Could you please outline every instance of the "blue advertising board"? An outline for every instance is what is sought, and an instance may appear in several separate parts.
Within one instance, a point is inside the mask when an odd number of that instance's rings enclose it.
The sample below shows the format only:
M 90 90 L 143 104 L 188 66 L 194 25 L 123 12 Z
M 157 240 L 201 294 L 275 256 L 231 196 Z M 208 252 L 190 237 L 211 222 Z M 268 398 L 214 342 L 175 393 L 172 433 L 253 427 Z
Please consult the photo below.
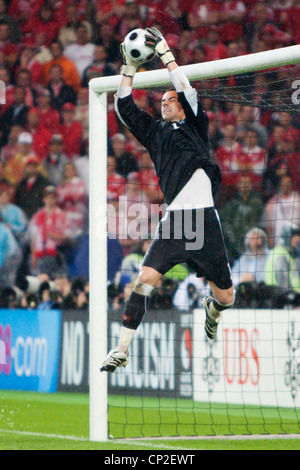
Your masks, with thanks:
M 0 389 L 23 390 L 45 392 L 57 392 L 60 343 L 61 317 L 61 312 L 56 310 L 4 310 L 0 309 L 0 344 L 1 348 L 0 363 Z

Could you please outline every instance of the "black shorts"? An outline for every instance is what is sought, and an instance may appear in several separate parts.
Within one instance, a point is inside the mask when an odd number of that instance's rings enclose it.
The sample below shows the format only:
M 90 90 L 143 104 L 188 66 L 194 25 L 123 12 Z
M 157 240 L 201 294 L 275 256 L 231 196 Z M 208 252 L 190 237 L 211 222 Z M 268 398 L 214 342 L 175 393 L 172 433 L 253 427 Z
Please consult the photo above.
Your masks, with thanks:
M 198 277 L 205 277 L 208 281 L 212 281 L 221 289 L 229 289 L 232 285 L 231 272 L 222 230 L 220 223 L 218 214 L 214 207 L 209 208 L 167 212 L 164 218 L 160 221 L 153 241 L 144 258 L 142 265 L 152 268 L 164 275 L 177 264 L 187 264 L 190 268 L 196 272 Z

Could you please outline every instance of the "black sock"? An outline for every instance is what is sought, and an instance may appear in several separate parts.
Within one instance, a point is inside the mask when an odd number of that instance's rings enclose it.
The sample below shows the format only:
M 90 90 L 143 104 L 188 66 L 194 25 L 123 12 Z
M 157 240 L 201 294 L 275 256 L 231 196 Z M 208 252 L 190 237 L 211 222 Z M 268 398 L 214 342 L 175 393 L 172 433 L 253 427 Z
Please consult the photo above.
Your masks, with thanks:
M 222 312 L 224 310 L 228 309 L 232 307 L 232 304 L 228 305 L 223 305 L 218 302 L 214 297 L 213 300 L 212 299 L 214 309 L 218 311 L 218 312 Z
M 131 294 L 129 299 L 126 304 L 125 311 L 123 317 L 123 326 L 127 328 L 136 330 L 140 324 L 146 311 L 148 297 L 144 296 L 133 291 Z

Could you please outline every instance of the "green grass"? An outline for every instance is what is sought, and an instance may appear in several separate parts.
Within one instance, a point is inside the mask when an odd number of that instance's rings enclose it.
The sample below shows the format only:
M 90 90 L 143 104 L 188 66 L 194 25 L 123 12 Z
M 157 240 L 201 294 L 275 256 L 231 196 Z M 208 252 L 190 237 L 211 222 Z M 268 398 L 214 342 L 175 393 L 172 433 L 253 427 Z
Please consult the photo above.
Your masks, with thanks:
M 300 450 L 300 439 L 287 439 L 287 434 L 300 434 L 300 416 L 295 409 L 286 409 L 247 407 L 229 405 L 194 403 L 190 400 L 157 399 L 142 397 L 109 396 L 110 441 L 103 443 L 89 442 L 89 397 L 85 394 L 69 394 L 65 393 L 49 394 L 41 394 L 32 392 L 0 391 L 0 450 L 155 450 L 191 450 L 216 449 L 229 450 L 258 449 Z M 280 434 L 284 439 L 269 439 L 270 434 Z M 259 439 L 244 439 L 245 437 L 260 434 Z M 191 438 L 198 435 L 208 437 L 204 439 Z M 243 435 L 243 439 L 233 440 L 235 436 Z M 161 439 L 150 439 L 154 436 L 161 436 Z M 144 436 L 143 440 L 135 439 Z M 216 440 L 215 435 L 221 436 Z

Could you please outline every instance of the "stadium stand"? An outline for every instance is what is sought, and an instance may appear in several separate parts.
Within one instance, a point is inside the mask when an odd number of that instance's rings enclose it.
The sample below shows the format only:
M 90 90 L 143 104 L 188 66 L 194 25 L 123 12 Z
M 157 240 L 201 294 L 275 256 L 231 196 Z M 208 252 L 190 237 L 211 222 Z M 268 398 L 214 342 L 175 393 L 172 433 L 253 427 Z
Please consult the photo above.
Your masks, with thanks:
M 15 299 L 11 305 L 27 308 L 33 306 L 88 309 L 88 176 L 88 83 L 91 78 L 119 73 L 121 62 L 119 44 L 131 29 L 155 25 L 162 31 L 181 65 L 210 61 L 293 45 L 299 42 L 298 20 L 300 9 L 300 0 L 257 1 L 208 0 L 193 2 L 185 0 L 0 0 L 0 78 L 6 84 L 6 104 L 0 105 L 0 194 L 9 195 L 9 201 L 0 203 L 0 227 L 7 239 L 12 236 L 22 255 L 13 258 L 14 283 L 4 286 L 2 277 L 0 304 L 7 306 L 8 293 Z M 254 117 L 252 107 L 217 101 L 206 97 L 202 102 L 211 122 L 211 157 L 219 162 L 224 174 L 224 184 L 217 201 L 220 216 L 224 218 L 225 237 L 228 241 L 231 263 L 236 268 L 239 259 L 251 244 L 249 233 L 259 233 L 268 249 L 275 248 L 273 222 L 279 215 L 285 221 L 300 219 L 299 172 L 289 172 L 288 161 L 293 158 L 293 168 L 299 166 L 300 120 L 285 112 L 262 114 Z M 109 96 L 108 117 L 108 200 L 119 215 L 119 195 L 134 194 L 134 202 L 161 203 L 162 197 L 150 160 L 141 147 L 117 119 L 113 107 L 113 96 Z M 110 279 L 109 300 L 121 305 L 127 288 L 119 269 L 130 254 L 140 254 L 140 241 L 127 243 L 117 240 L 108 241 L 112 263 L 118 258 L 118 268 L 113 267 L 114 277 Z M 138 104 L 156 115 L 159 91 L 147 94 L 137 89 L 134 96 Z M 22 216 L 22 230 L 16 231 L 14 222 L 9 219 L 13 209 Z M 244 227 L 239 226 L 238 216 L 246 207 L 250 214 Z M 172 293 L 182 285 L 191 286 L 179 277 L 173 279 Z M 256 85 L 261 95 L 269 90 L 263 78 Z M 278 215 L 279 201 L 283 201 L 288 213 Z M 49 199 L 55 211 L 48 218 Z M 247 177 L 241 181 L 240 170 L 247 170 Z M 161 65 L 152 62 L 144 67 L 149 69 Z M 3 269 L 7 270 L 7 261 L 3 260 Z M 231 213 L 237 218 L 232 223 Z M 207 289 L 203 280 L 203 292 Z M 247 245 L 242 244 L 247 236 Z

